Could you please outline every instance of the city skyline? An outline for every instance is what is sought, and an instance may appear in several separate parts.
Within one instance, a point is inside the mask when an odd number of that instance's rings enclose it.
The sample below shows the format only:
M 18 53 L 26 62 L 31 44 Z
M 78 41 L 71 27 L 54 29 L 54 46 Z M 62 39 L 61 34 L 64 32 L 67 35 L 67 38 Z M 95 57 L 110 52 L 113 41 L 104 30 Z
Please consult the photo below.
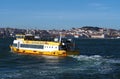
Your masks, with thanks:
M 120 7 L 119 3 L 120 1 L 118 0 L 96 0 L 18 0 L 0 0 L 0 27 L 6 27 L 25 28 L 29 28 L 48 29 L 69 29 L 73 27 L 78 28 L 76 27 L 85 26 L 96 26 L 106 28 L 111 28 L 120 29 L 120 24 L 119 19 L 120 21 L 120 17 L 119 13 L 120 13 L 119 7 Z

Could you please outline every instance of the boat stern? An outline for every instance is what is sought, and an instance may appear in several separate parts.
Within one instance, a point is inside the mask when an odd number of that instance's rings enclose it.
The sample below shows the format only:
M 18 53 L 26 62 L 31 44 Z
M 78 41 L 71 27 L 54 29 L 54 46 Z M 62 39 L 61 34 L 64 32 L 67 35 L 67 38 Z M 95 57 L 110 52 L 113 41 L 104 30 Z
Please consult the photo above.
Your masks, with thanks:
M 80 52 L 78 51 L 66 51 L 66 54 L 69 55 L 80 55 Z

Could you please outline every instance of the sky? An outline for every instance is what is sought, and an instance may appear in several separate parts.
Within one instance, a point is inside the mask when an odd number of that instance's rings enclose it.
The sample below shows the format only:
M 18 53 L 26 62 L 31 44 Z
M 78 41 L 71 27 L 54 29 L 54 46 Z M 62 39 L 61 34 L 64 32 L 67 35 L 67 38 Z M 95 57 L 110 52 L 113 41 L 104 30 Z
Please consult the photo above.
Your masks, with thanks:
M 119 6 L 120 0 L 0 0 L 0 27 L 11 27 L 15 28 L 38 29 L 65 29 L 78 28 L 84 26 L 96 26 L 106 28 L 111 28 L 120 29 L 120 4 Z

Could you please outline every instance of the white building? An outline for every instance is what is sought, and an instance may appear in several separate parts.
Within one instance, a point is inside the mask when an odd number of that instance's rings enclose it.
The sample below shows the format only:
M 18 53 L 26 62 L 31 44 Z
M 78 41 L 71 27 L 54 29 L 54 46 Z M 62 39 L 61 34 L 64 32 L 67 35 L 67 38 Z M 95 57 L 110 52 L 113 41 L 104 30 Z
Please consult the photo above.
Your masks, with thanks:
M 105 38 L 105 35 L 103 34 L 93 34 L 92 33 L 91 38 Z

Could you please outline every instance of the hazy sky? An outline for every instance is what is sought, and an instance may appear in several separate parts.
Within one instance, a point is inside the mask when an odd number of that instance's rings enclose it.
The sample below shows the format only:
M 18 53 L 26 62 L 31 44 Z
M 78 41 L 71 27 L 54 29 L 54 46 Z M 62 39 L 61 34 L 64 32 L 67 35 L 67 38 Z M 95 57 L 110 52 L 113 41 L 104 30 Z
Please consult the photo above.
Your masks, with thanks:
M 73 27 L 79 27 L 88 25 L 89 26 L 96 26 L 108 28 L 113 28 L 120 29 L 120 0 L 0 0 L 0 27 L 9 27 L 30 28 L 35 29 L 33 28 L 44 29 L 70 29 Z

